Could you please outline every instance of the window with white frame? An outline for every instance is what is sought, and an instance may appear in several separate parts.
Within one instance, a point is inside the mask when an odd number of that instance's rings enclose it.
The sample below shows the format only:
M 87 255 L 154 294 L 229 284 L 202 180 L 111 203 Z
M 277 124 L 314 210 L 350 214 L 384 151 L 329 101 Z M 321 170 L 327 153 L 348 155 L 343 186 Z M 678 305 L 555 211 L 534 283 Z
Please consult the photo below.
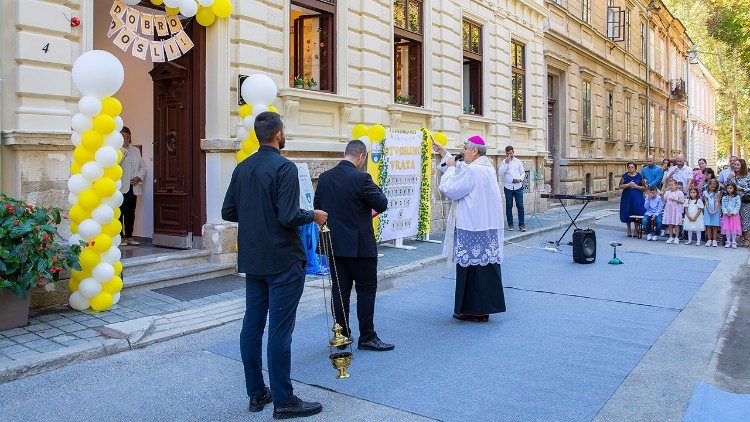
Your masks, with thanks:
M 626 143 L 632 143 L 632 122 L 631 118 L 632 114 L 631 105 L 631 97 L 627 96 L 629 97 L 625 97 L 624 124 L 624 139 Z
M 294 87 L 331 92 L 335 92 L 335 17 L 336 9 L 335 0 L 292 0 L 290 10 L 290 86 Z
M 646 122 L 647 105 L 645 100 L 641 100 L 640 105 L 640 135 L 641 144 L 645 145 L 646 141 L 647 121 Z
M 606 110 L 605 133 L 605 139 L 611 141 L 613 140 L 614 136 L 614 94 L 612 90 L 608 90 L 605 98 L 606 104 Z
M 397 103 L 419 106 L 423 105 L 423 48 L 423 4 L 421 0 L 393 0 L 394 10 L 394 48 L 395 52 L 394 69 L 394 96 Z
M 660 147 L 666 147 L 668 141 L 665 137 L 666 129 L 666 117 L 664 108 L 660 107 L 659 115 L 660 129 L 659 143 Z
M 591 0 L 582 0 L 582 14 L 581 19 L 585 22 L 590 24 L 591 10 Z
M 591 80 L 583 80 L 582 87 L 582 100 L 583 104 L 582 117 L 582 131 L 584 137 L 592 137 L 592 106 L 591 99 L 592 95 L 591 88 Z
M 483 83 L 482 76 L 482 63 L 483 59 L 482 52 L 482 26 L 470 20 L 464 19 L 462 27 L 463 67 L 463 105 L 465 114 L 483 114 L 482 105 L 482 87 Z
M 654 148 L 658 147 L 655 142 L 655 129 L 656 125 L 655 114 L 655 106 L 652 105 L 650 108 L 650 123 L 649 144 Z
M 525 58 L 525 45 L 516 41 L 511 41 L 512 89 L 512 120 L 522 122 L 526 121 L 526 115 L 525 100 L 526 90 L 525 77 L 526 73 Z

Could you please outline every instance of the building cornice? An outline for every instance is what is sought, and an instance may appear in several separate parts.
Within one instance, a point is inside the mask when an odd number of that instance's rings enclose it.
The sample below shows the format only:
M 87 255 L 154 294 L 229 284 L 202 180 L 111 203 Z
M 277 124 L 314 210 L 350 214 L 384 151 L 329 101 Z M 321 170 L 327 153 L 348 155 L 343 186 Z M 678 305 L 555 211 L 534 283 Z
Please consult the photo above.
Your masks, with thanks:
M 74 149 L 71 139 L 72 131 L 50 131 L 28 130 L 8 130 L 2 132 L 1 136 L 2 140 L 2 145 L 8 147 L 13 150 L 29 150 L 68 151 Z

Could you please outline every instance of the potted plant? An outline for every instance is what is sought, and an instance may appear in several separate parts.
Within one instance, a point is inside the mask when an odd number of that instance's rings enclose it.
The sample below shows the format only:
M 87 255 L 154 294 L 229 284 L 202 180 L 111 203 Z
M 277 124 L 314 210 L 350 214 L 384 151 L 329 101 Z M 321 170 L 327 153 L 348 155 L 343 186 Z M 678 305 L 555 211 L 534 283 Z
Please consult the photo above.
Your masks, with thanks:
M 294 77 L 293 83 L 295 88 L 303 89 L 302 88 L 304 87 L 304 79 L 302 78 L 303 77 L 298 75 Z
M 411 96 L 404 96 L 400 94 L 399 94 L 395 96 L 395 102 L 398 104 L 410 104 L 412 100 Z
M 476 114 L 476 108 L 475 106 L 470 104 L 469 106 L 465 108 L 464 112 L 467 114 L 473 115 Z
M 32 287 L 43 286 L 59 280 L 62 271 L 68 269 L 81 270 L 78 261 L 82 245 L 70 245 L 58 243 L 62 240 L 58 234 L 57 227 L 61 221 L 60 209 L 54 208 L 36 207 L 0 194 L 0 330 L 21 326 L 27 324 L 29 309 L 29 292 Z
M 306 84 L 308 89 L 314 89 L 317 85 L 317 83 L 314 78 L 311 77 L 307 82 L 307 84 Z

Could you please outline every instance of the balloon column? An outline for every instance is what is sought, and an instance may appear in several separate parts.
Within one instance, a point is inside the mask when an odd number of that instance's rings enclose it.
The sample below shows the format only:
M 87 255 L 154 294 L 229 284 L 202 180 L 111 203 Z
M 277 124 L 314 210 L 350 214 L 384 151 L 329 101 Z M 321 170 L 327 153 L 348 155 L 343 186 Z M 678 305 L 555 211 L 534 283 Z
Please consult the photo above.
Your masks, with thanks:
M 222 18 L 226 18 L 230 16 L 233 8 L 230 0 L 150 0 L 153 5 L 164 5 L 168 16 L 173 16 L 179 14 L 186 17 L 195 17 L 197 22 L 203 26 L 208 26 L 212 25 L 217 17 Z M 138 4 L 141 0 L 122 0 L 127 4 L 133 6 Z
M 242 120 L 242 126 L 238 129 L 237 134 L 238 139 L 242 139 L 241 149 L 236 154 L 236 162 L 240 163 L 259 149 L 259 142 L 254 129 L 254 122 L 256 117 L 261 113 L 267 111 L 278 113 L 277 109 L 271 105 L 277 95 L 277 87 L 271 78 L 264 74 L 253 74 L 245 79 L 240 88 L 240 94 L 246 104 L 242 105 L 239 110 L 239 115 Z
M 73 116 L 71 125 L 74 131 L 71 140 L 75 147 L 68 184 L 69 188 L 71 243 L 86 242 L 80 256 L 81 271 L 73 271 L 69 285 L 71 292 L 69 303 L 72 308 L 79 310 L 92 309 L 98 311 L 106 310 L 119 301 L 123 283 L 120 276 L 122 268 L 121 255 L 119 248 L 121 227 L 119 219 L 123 196 L 120 191 L 122 170 L 119 164 L 122 158 L 123 137 L 120 133 L 124 122 L 120 116 L 122 105 L 113 95 L 119 90 L 124 80 L 124 68 L 115 56 L 105 51 L 95 50 L 84 53 L 75 62 L 72 69 L 73 82 L 83 96 L 79 102 L 79 113 Z

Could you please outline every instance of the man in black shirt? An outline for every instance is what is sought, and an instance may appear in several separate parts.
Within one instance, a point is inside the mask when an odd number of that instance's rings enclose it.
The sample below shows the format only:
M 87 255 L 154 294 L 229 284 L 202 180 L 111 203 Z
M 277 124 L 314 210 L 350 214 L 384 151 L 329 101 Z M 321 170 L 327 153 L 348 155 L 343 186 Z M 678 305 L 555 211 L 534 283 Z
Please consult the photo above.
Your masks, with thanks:
M 261 145 L 258 151 L 238 165 L 234 171 L 222 208 L 222 219 L 238 223 L 238 272 L 246 274 L 246 309 L 240 340 L 250 412 L 260 412 L 267 403 L 274 402 L 274 418 L 281 419 L 314 415 L 323 410 L 320 403 L 304 402 L 294 395 L 290 377 L 291 355 L 291 344 L 297 309 L 304 287 L 306 264 L 306 255 L 299 236 L 298 227 L 313 222 L 324 224 L 328 214 L 320 210 L 310 211 L 300 209 L 300 191 L 297 166 L 279 153 L 285 144 L 282 119 L 277 113 L 265 112 L 257 116 L 254 124 L 256 133 Z M 265 386 L 262 371 L 262 339 L 267 315 L 269 323 L 267 351 L 270 389 Z
M 394 349 L 394 345 L 381 342 L 374 328 L 374 311 L 377 286 L 377 249 L 372 221 L 372 212 L 382 213 L 387 209 L 388 200 L 381 190 L 373 181 L 370 175 L 362 170 L 367 164 L 367 150 L 363 141 L 355 140 L 348 143 L 344 159 L 336 167 L 321 174 L 319 178 L 314 200 L 314 206 L 327 212 L 332 217 L 329 224 L 333 249 L 333 257 L 328 259 L 335 265 L 335 273 L 341 290 L 334 288 L 332 302 L 336 320 L 344 329 L 345 336 L 352 338 L 349 323 L 349 306 L 352 287 L 356 286 L 357 300 L 357 315 L 360 329 L 358 347 L 365 350 L 385 351 Z

